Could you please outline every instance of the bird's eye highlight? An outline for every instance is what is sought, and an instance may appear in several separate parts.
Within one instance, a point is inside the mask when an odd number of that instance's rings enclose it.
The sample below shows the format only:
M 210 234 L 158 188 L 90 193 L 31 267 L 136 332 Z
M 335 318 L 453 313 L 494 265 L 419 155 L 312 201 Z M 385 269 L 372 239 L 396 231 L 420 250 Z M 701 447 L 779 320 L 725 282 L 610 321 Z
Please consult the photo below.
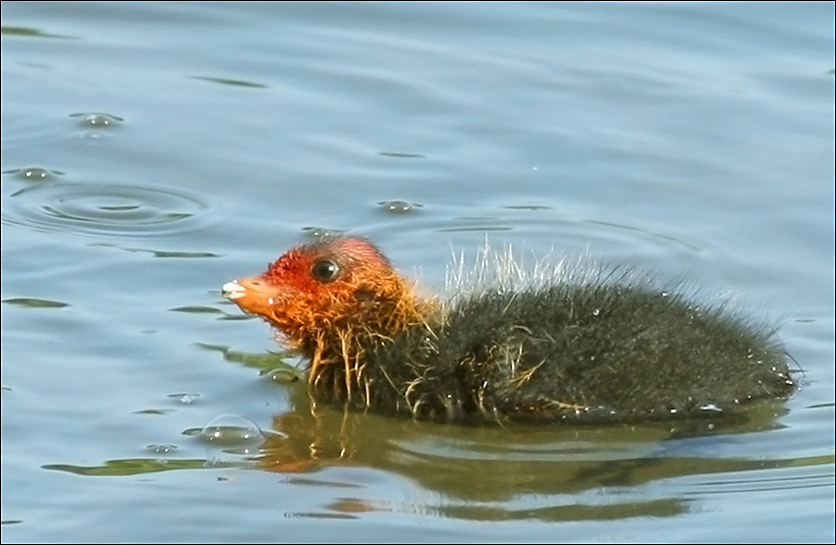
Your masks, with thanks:
M 336 279 L 340 272 L 339 266 L 333 261 L 326 259 L 315 262 L 311 269 L 311 275 L 317 280 L 321 282 L 330 282 Z

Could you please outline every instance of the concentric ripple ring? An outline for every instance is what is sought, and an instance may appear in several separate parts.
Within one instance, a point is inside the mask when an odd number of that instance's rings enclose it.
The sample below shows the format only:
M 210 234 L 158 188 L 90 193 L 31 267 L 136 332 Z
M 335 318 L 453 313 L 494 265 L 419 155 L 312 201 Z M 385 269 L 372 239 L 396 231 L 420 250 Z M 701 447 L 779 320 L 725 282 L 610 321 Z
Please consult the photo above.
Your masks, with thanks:
M 105 183 L 54 183 L 28 186 L 13 193 L 3 199 L 2 220 L 3 224 L 26 226 L 45 231 L 75 232 L 81 234 L 112 236 L 155 236 L 166 235 L 194 228 L 198 217 L 209 207 L 198 198 L 183 191 L 150 186 L 125 185 Z

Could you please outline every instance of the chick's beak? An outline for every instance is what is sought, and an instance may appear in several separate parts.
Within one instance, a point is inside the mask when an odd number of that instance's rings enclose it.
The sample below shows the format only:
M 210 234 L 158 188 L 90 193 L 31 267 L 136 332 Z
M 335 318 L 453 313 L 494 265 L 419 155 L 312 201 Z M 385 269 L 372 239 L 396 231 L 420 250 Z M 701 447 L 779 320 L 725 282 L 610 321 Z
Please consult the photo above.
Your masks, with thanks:
M 282 290 L 265 281 L 262 276 L 254 276 L 225 283 L 222 287 L 222 294 L 243 309 L 254 314 L 267 315 L 270 308 L 284 296 Z

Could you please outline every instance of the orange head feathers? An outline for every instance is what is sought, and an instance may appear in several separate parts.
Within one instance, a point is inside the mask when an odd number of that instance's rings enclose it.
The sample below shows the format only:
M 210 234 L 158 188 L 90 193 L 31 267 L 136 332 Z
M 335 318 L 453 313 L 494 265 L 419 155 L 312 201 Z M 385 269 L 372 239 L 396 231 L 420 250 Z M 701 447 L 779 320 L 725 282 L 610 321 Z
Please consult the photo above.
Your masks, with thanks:
M 300 349 L 312 360 L 310 381 L 315 382 L 326 364 L 341 363 L 347 372 L 346 385 L 351 390 L 350 376 L 359 369 L 363 340 L 370 338 L 385 339 L 400 333 L 411 325 L 423 322 L 433 305 L 415 297 L 411 286 L 393 269 L 388 261 L 374 245 L 361 238 L 331 237 L 317 243 L 295 247 L 273 262 L 263 274 L 226 283 L 223 287 L 223 294 L 245 310 L 262 317 L 282 332 L 293 347 Z

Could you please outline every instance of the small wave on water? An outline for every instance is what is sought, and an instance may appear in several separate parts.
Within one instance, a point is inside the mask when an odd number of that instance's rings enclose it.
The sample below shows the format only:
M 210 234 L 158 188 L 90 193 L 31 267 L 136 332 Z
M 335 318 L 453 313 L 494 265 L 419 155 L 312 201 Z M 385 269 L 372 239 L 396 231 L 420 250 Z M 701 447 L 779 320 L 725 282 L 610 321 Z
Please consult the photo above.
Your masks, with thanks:
M 197 197 L 180 189 L 176 190 L 145 185 L 127 185 L 98 182 L 56 182 L 29 185 L 14 192 L 2 201 L 2 224 L 24 226 L 43 231 L 54 231 L 103 236 L 164 236 L 193 228 L 197 219 L 209 206 Z

